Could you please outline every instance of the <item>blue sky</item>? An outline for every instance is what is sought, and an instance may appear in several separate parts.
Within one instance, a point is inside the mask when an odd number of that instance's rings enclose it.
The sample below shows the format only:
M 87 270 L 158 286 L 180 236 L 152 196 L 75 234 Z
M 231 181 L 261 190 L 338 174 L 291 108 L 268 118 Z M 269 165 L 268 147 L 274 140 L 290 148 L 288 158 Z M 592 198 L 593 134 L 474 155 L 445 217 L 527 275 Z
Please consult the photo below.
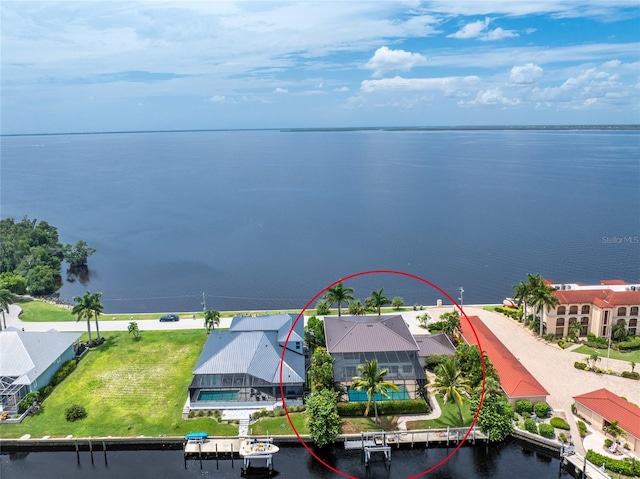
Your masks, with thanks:
M 636 0 L 554 0 L 330 1 L 313 2 L 209 1 L 114 2 L 110 1 L 1 1 L 1 133 L 23 133 L 195 129 L 382 126 L 533 125 L 542 124 L 640 124 L 640 3 Z

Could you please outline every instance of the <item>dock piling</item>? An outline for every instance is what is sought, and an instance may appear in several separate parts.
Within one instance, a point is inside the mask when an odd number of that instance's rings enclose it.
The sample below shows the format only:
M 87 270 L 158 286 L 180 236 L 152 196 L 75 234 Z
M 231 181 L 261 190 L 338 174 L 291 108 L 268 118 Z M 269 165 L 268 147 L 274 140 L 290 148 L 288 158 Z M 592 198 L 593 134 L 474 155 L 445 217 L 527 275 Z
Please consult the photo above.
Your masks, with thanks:
M 93 447 L 92 444 L 91 439 L 89 439 L 88 442 L 90 453 L 92 466 L 94 463 Z
M 103 439 L 102 443 L 104 456 L 105 466 L 108 466 L 107 455 L 106 443 Z
M 79 449 L 78 442 L 79 441 L 75 440 L 75 446 L 77 457 L 77 463 L 80 464 L 80 460 Z

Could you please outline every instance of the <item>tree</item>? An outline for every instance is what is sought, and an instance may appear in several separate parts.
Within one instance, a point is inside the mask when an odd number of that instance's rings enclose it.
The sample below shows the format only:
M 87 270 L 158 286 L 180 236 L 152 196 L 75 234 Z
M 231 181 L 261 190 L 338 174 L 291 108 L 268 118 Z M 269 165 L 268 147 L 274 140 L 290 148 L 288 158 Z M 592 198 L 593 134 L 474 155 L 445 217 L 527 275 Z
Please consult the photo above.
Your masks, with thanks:
M 490 442 L 501 442 L 513 433 L 513 418 L 514 410 L 504 397 L 485 394 L 479 414 L 476 423 L 483 433 L 488 435 Z M 477 410 L 479 403 L 480 396 L 476 394 L 470 401 L 470 406 L 473 410 Z
M 381 313 L 381 307 L 386 305 L 391 304 L 391 300 L 383 295 L 383 288 L 379 289 L 381 290 L 375 291 L 375 290 L 371 292 L 371 296 L 366 298 L 366 302 L 367 306 L 371 307 L 376 309 L 379 317 Z
M 399 296 L 397 296 L 392 299 L 391 304 L 394 309 L 399 311 L 405 303 L 403 298 Z
M 204 312 L 204 322 L 207 333 L 208 334 L 219 325 L 220 321 L 220 312 L 213 310 L 208 310 Z
M 349 314 L 357 316 L 364 315 L 366 314 L 367 310 L 367 308 L 362 304 L 360 300 L 356 300 L 354 301 L 350 301 L 348 305 L 348 310 Z
M 523 305 L 523 314 L 526 324 L 527 318 L 527 305 L 529 301 L 529 285 L 523 281 L 520 281 L 518 285 L 514 285 L 513 288 L 515 292 L 513 299 L 515 299 L 518 307 Z
M 104 306 L 100 303 L 100 299 L 103 293 L 91 293 L 90 291 L 86 291 L 84 295 L 75 297 L 72 299 L 77 303 L 72 309 L 71 313 L 77 316 L 77 320 L 86 319 L 87 323 L 89 342 L 90 344 L 92 342 L 91 335 L 91 327 L 90 322 L 92 317 L 95 318 L 97 334 L 97 340 L 101 339 L 98 322 L 100 314 L 102 313 Z
M 0 307 L 2 310 L 2 318 L 4 326 L 4 329 L 6 329 L 6 321 L 5 312 L 9 312 L 9 306 L 15 302 L 16 298 L 10 290 L 2 288 L 0 291 Z M 0 326 L 0 330 L 2 329 Z
M 373 401 L 375 416 L 375 423 L 379 422 L 378 418 L 377 403 L 375 398 L 378 393 L 383 397 L 389 398 L 388 390 L 398 392 L 398 386 L 390 382 L 385 382 L 385 377 L 388 372 L 387 368 L 379 369 L 377 359 L 372 359 L 364 364 L 358 365 L 357 369 L 361 376 L 353 377 L 352 388 L 358 390 L 365 390 L 367 394 L 367 405 L 365 409 L 364 416 L 368 416 L 371 404 Z
M 600 361 L 600 356 L 596 353 L 595 352 L 590 355 L 585 357 L 585 360 L 591 369 L 593 369 L 598 361 Z
M 461 370 L 452 358 L 447 358 L 436 368 L 435 389 L 438 393 L 442 395 L 445 402 L 452 401 L 457 405 L 460 421 L 463 421 L 462 412 L 462 406 L 464 402 L 464 397 L 469 395 L 470 384 L 468 380 L 462 376 Z
M 451 312 L 444 313 L 439 317 L 443 324 L 442 332 L 450 336 L 454 336 L 460 329 L 460 322 L 458 310 L 454 310 Z
M 317 301 L 316 306 L 316 314 L 319 316 L 326 316 L 330 314 L 330 305 L 326 299 L 321 299 Z
M 15 294 L 25 294 L 27 290 L 27 282 L 26 278 L 11 272 L 4 272 L 0 274 L 0 289 L 6 289 Z
M 49 266 L 40 264 L 35 266 L 28 271 L 26 276 L 27 282 L 27 287 L 29 294 L 36 296 L 47 295 L 56 291 L 56 272 Z
M 330 356 L 325 347 L 317 347 L 313 353 L 311 358 L 308 376 L 311 390 L 315 392 L 324 389 L 334 390 L 334 382 L 333 367 L 334 359 Z
M 89 256 L 96 252 L 96 249 L 88 246 L 85 240 L 80 240 L 73 246 L 68 244 L 63 247 L 63 254 L 65 259 L 71 267 L 87 267 L 87 260 Z
M 313 353 L 316 347 L 326 347 L 326 342 L 324 332 L 324 322 L 315 316 L 312 316 L 308 321 L 305 327 L 305 340 Z
M 341 316 L 341 307 L 343 303 L 348 304 L 349 301 L 353 301 L 355 299 L 352 294 L 355 290 L 352 288 L 345 288 L 341 281 L 334 286 L 328 289 L 324 296 L 330 306 L 337 303 L 338 309 L 338 316 Z
M 573 337 L 578 338 L 580 334 L 582 329 L 581 324 L 577 321 L 573 321 L 569 323 L 568 330 L 568 335 Z
M 620 342 L 626 340 L 629 334 L 627 329 L 625 320 L 621 319 L 614 325 L 611 332 L 611 336 L 616 342 Z
M 543 282 L 539 274 L 533 277 L 533 284 L 530 288 L 529 297 L 530 304 L 535 307 L 540 319 L 539 337 L 543 335 L 544 315 L 544 309 L 550 310 L 549 309 L 558 305 L 561 301 L 552 293 L 556 290 Z
M 322 389 L 311 394 L 306 401 L 306 420 L 309 431 L 310 437 L 319 448 L 333 443 L 340 432 L 341 419 L 337 410 L 337 392 L 327 389 Z
M 128 328 L 128 332 L 134 336 L 134 340 L 137 341 L 140 339 L 140 335 L 139 328 L 137 322 L 133 321 L 129 323 Z
M 416 317 L 420 327 L 427 328 L 427 325 L 432 319 L 428 312 L 425 312 L 425 313 Z

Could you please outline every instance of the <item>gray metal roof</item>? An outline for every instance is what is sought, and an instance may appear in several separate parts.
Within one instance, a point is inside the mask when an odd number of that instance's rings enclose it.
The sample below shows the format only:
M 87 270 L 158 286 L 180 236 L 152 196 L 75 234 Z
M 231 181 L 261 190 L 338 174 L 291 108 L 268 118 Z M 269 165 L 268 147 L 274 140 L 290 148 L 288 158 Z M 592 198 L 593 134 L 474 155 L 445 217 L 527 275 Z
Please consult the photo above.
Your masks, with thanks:
M 327 349 L 329 353 L 366 352 L 397 351 L 418 351 L 418 347 L 403 319 L 399 314 L 392 316 L 359 316 L 325 317 L 324 321 Z
M 45 332 L 26 332 L 13 328 L 8 328 L 0 333 L 0 376 L 17 377 L 16 384 L 30 384 L 36 379 L 70 347 L 81 335 L 80 333 L 60 332 L 53 330 Z
M 272 383 L 280 383 L 280 364 L 283 347 L 279 342 L 281 329 L 286 326 L 285 338 L 293 319 L 288 315 L 273 315 L 271 316 L 245 317 L 234 318 L 235 324 L 227 331 L 214 330 L 211 334 L 206 343 L 194 370 L 194 374 L 248 374 Z M 298 353 L 289 347 L 285 355 L 285 360 L 283 364 L 283 383 L 304 383 L 304 358 L 301 347 Z M 295 340 L 293 331 L 288 346 Z M 301 322 L 300 326 L 296 325 L 296 329 L 304 328 Z M 262 326 L 263 330 L 256 330 L 257 326 Z
M 415 340 L 419 347 L 419 357 L 425 357 L 433 354 L 446 355 L 455 355 L 455 347 L 447 335 L 440 333 L 442 334 L 428 335 L 418 335 L 414 336 Z

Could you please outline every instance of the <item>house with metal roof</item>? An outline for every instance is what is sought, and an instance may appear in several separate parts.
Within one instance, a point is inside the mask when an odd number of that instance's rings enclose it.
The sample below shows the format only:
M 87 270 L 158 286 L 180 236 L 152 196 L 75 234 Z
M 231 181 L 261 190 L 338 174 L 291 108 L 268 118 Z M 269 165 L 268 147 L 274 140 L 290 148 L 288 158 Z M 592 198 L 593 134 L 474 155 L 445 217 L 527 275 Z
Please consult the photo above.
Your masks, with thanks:
M 305 382 L 305 359 L 303 346 L 304 324 L 302 319 L 295 324 L 295 316 L 287 314 L 276 315 L 240 316 L 233 318 L 229 330 L 215 330 L 211 332 L 194 369 L 192 381 L 189 387 L 188 409 L 255 408 L 272 408 L 282 404 L 284 398 L 288 405 L 302 399 Z M 284 393 L 283 399 L 280 386 L 282 382 Z
M 53 330 L 45 332 L 27 332 L 11 327 L 0 332 L 0 411 L 15 412 L 19 403 L 28 393 L 37 391 L 48 384 L 61 366 L 67 361 L 75 357 L 80 333 L 60 332 Z
M 615 421 L 618 421 L 618 426 L 625 431 L 624 438 L 630 449 L 637 452 L 640 451 L 640 408 L 634 404 L 604 388 L 579 395 L 574 397 L 576 409 L 576 413 L 594 427 L 602 430 L 610 425 Z
M 347 391 L 350 400 L 362 400 L 360 393 L 348 389 L 354 377 L 359 375 L 357 367 L 373 359 L 377 360 L 379 367 L 389 370 L 384 379 L 397 385 L 400 389 L 399 393 L 390 393 L 392 399 L 406 399 L 420 397 L 426 383 L 426 376 L 418 355 L 420 349 L 401 315 L 382 315 L 380 316 L 345 316 L 324 318 L 325 334 L 327 351 L 334 359 L 334 380 L 339 387 Z
M 517 400 L 528 400 L 533 403 L 546 401 L 549 393 L 500 340 L 495 335 L 478 316 L 468 316 L 469 322 L 465 318 L 461 318 L 461 332 L 466 343 L 472 345 L 481 345 L 482 351 L 489 358 L 500 378 L 500 385 L 507 397 L 509 403 L 515 406 Z

